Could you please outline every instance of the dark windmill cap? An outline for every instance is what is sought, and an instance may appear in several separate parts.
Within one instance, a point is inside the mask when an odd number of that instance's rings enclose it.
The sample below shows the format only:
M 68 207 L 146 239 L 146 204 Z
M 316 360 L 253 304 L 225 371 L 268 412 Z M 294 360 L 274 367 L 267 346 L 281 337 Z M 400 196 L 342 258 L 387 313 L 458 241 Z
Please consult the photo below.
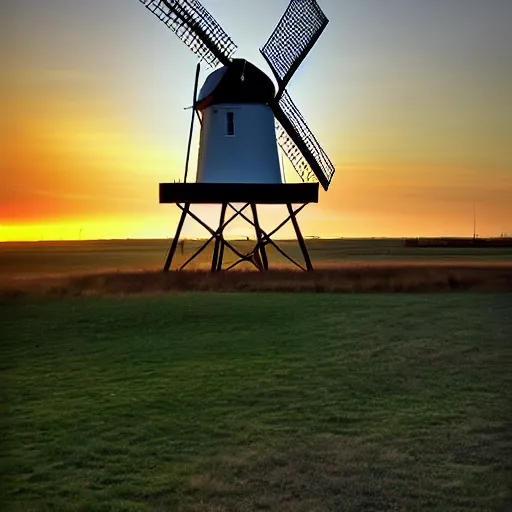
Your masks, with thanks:
M 208 76 L 200 92 L 196 106 L 197 110 L 202 110 L 209 106 L 216 104 L 229 103 L 257 103 L 268 104 L 274 99 L 275 93 L 275 88 L 271 79 L 261 70 L 249 62 L 243 59 L 235 59 L 228 65 L 216 70 Z

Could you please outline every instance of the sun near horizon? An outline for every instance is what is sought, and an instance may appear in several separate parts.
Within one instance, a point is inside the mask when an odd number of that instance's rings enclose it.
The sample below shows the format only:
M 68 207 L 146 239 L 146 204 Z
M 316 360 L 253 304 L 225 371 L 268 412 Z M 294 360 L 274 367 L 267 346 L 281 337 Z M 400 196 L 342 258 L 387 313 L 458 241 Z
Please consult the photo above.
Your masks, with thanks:
M 512 33 L 509 29 L 512 3 L 499 0 L 466 3 L 393 0 L 387 2 L 322 0 L 320 4 L 331 22 L 288 88 L 313 131 L 337 167 L 329 192 L 321 192 L 319 205 L 310 205 L 300 217 L 304 236 L 343 237 L 473 236 L 475 215 L 479 236 L 499 236 L 512 231 Z M 0 86 L 1 181 L 0 194 L 0 241 L 154 238 L 171 238 L 178 213 L 174 206 L 158 204 L 158 183 L 182 180 L 190 111 L 196 57 L 136 0 L 46 0 L 30 6 L 11 2 L 0 8 L 5 26 L 1 31 L 3 76 Z M 270 75 L 270 71 L 258 53 L 288 4 L 287 0 L 222 2 L 203 0 L 205 6 L 239 45 L 236 56 L 249 59 Z M 286 212 L 269 207 L 262 215 L 262 225 Z M 184 237 L 202 237 L 206 233 L 191 223 L 185 227 Z M 285 165 L 287 182 L 299 180 L 290 165 Z M 202 82 L 209 71 L 203 65 Z M 196 160 L 191 160 L 192 180 Z M 193 150 L 197 153 L 197 130 Z M 244 235 L 235 225 L 233 233 Z

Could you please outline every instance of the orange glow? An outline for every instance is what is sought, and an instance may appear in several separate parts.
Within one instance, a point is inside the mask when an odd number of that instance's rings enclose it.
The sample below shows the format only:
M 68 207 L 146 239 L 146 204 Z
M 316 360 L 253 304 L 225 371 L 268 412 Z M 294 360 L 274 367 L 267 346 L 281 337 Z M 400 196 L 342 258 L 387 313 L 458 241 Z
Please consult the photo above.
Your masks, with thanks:
M 11 92 L 11 101 L 5 111 L 1 135 L 2 183 L 0 190 L 0 241 L 117 238 L 165 238 L 171 236 L 179 213 L 172 205 L 158 205 L 157 182 L 180 180 L 184 154 L 173 154 L 169 148 L 158 145 L 117 114 L 91 98 L 81 103 L 59 100 L 53 95 L 34 92 L 22 100 Z M 435 164 L 418 155 L 409 155 L 409 159 L 382 155 L 374 161 L 361 151 L 362 141 L 353 144 L 353 163 L 343 163 L 340 157 L 350 158 L 331 141 L 331 155 L 338 168 L 329 193 L 321 192 L 320 204 L 309 206 L 300 217 L 305 236 L 337 237 L 472 235 L 474 205 L 476 209 L 478 233 L 482 236 L 496 236 L 511 230 L 512 208 L 512 175 L 492 159 L 487 162 L 481 159 L 471 163 L 451 159 Z M 260 213 L 263 227 L 274 227 L 276 218 L 285 218 L 284 210 L 266 208 Z M 190 224 L 185 227 L 184 236 L 201 237 L 207 234 L 199 225 Z M 246 226 L 234 224 L 230 229 L 232 236 L 251 235 Z M 288 181 L 299 181 L 289 163 L 285 167 Z M 280 236 L 292 236 L 291 231 L 284 230 Z
M 0 241 L 114 238 L 162 238 L 172 236 L 178 213 L 174 207 L 158 205 L 157 182 L 179 179 L 182 163 L 165 149 L 134 136 L 112 117 L 97 116 L 89 109 L 63 109 L 61 105 L 46 104 L 34 117 L 21 117 L 10 111 L 10 128 L 3 138 L 3 186 L 0 192 Z M 311 205 L 301 216 L 304 234 L 320 236 L 405 236 L 454 234 L 471 235 L 473 203 L 477 210 L 481 235 L 498 235 L 510 228 L 505 224 L 512 216 L 510 197 L 512 179 L 507 173 L 492 169 L 483 174 L 480 169 L 467 166 L 392 163 L 376 165 L 362 164 L 339 166 L 329 193 L 321 193 L 320 205 Z M 191 225 L 185 231 L 186 236 L 203 236 L 207 234 L 199 226 Z M 275 217 L 275 210 L 262 212 L 262 224 L 271 226 Z M 287 164 L 288 181 L 298 181 Z M 247 228 L 232 228 L 233 234 L 246 234 Z M 292 235 L 284 230 L 282 236 Z
M 81 231 L 88 238 L 113 238 L 158 236 L 154 229 L 155 221 L 162 214 L 158 204 L 157 181 L 172 179 L 171 169 L 180 167 L 171 154 L 153 144 L 130 135 L 113 121 L 113 117 L 95 116 L 89 109 L 65 109 L 59 104 L 34 102 L 34 116 L 19 115 L 19 110 L 11 107 L 7 111 L 2 138 L 2 186 L 0 190 L 0 241 L 52 239 L 78 239 Z

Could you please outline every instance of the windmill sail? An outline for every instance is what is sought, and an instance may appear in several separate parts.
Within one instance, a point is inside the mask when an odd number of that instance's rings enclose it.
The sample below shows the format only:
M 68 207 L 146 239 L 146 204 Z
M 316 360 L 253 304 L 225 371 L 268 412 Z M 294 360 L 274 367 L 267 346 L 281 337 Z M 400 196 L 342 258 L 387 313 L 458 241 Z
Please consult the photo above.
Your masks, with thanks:
M 288 92 L 284 91 L 278 103 L 274 105 L 273 109 L 278 125 L 278 143 L 288 157 L 294 168 L 303 181 L 311 181 L 314 175 L 326 191 L 334 175 L 335 169 L 333 164 L 309 128 L 300 112 L 289 96 Z
M 237 48 L 233 41 L 198 0 L 138 0 L 175 33 L 198 57 L 212 67 L 216 67 L 220 64 L 226 65 L 230 63 L 230 58 Z
M 272 70 L 279 84 L 278 99 L 293 75 L 314 45 L 329 22 L 327 18 L 315 0 L 292 0 L 273 33 L 260 51 Z

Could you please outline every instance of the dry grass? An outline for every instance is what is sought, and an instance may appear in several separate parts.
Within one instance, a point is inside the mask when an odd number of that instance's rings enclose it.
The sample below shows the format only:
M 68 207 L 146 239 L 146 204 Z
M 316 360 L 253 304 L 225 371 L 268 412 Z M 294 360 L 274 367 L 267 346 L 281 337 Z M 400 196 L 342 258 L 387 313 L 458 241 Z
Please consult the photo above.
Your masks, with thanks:
M 98 272 L 87 274 L 74 274 L 61 276 L 5 277 L 0 281 L 0 297 L 11 298 L 27 296 L 62 297 L 107 295 L 155 294 L 172 292 L 195 291 L 300 292 L 429 292 L 470 290 L 479 291 L 512 292 L 512 266 L 491 264 L 430 264 L 382 263 L 366 264 L 324 267 L 312 273 L 307 273 L 286 269 L 275 270 L 264 273 L 245 271 L 226 272 L 213 274 L 204 270 L 164 273 L 157 271 Z

